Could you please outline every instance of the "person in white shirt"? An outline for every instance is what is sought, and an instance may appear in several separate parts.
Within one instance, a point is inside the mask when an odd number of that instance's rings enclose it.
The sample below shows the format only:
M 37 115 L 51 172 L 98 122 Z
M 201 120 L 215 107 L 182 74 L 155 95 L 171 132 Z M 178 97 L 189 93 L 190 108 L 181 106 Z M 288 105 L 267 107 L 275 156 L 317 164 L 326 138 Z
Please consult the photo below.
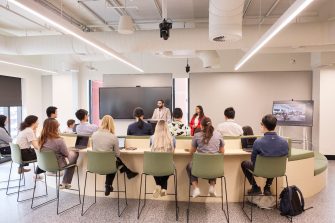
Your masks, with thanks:
M 165 107 L 165 103 L 164 100 L 161 99 L 157 101 L 157 107 L 154 111 L 152 118 L 154 120 L 163 120 L 170 124 L 171 120 L 171 113 L 169 108 Z
M 233 107 L 227 107 L 224 112 L 225 118 L 225 122 L 219 124 L 216 130 L 220 132 L 222 136 L 239 136 L 243 135 L 243 131 L 241 126 L 235 122 L 234 117 L 235 119 L 235 111 Z
M 71 119 L 70 118 L 67 122 L 67 127 L 64 131 L 64 133 L 71 134 L 75 132 L 73 130 L 75 125 L 75 120 Z
M 76 131 L 78 135 L 91 135 L 98 130 L 98 126 L 93 124 L 90 124 L 88 121 L 88 111 L 84 109 L 79 109 L 75 114 L 77 118 L 80 122 L 80 124 L 76 126 Z

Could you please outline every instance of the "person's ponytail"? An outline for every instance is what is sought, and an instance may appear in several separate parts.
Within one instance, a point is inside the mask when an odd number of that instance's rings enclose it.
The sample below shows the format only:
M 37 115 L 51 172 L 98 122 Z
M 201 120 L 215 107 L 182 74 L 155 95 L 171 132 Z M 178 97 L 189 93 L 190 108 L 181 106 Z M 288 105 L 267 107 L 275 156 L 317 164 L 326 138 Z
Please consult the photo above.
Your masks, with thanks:
M 207 117 L 206 117 L 202 119 L 201 124 L 201 125 L 203 128 L 202 133 L 203 131 L 203 143 L 207 145 L 212 137 L 213 136 L 214 128 L 212 124 L 211 119 Z
M 135 108 L 133 112 L 133 116 L 136 118 L 138 118 L 137 125 L 138 128 L 141 129 L 143 128 L 144 124 L 144 122 L 142 118 L 143 118 L 144 114 L 144 112 L 142 108 L 138 107 L 136 108 Z

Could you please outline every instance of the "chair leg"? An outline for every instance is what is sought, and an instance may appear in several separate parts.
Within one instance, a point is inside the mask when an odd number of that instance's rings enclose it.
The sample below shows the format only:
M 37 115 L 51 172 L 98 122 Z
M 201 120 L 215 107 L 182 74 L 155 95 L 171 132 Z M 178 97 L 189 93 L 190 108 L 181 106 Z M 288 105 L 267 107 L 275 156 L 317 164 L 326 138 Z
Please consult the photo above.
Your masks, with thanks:
M 35 178 L 33 191 L 33 195 L 32 199 L 31 208 L 32 209 L 34 210 L 51 203 L 57 200 L 57 198 L 51 199 L 36 206 L 34 206 L 34 200 L 37 198 L 43 197 L 48 195 L 47 186 L 47 179 L 46 172 L 44 173 L 45 181 L 45 186 L 46 194 L 44 195 L 39 196 L 35 197 L 35 193 L 37 182 L 36 177 L 37 179 L 37 175 L 35 172 Z M 57 186 L 57 178 L 56 180 L 56 188 Z
M 127 193 L 126 180 L 126 175 L 125 171 L 123 175 L 124 177 L 124 186 L 125 192 L 124 190 L 125 196 L 125 201 L 126 205 L 128 205 L 127 198 Z
M 58 170 L 56 173 L 56 183 L 57 197 L 57 216 L 59 213 L 59 198 L 60 200 L 59 196 L 59 192 L 60 188 L 59 189 L 60 185 L 59 186 L 60 182 L 60 173 Z
M 191 177 L 188 178 L 190 178 L 189 181 L 189 194 L 188 205 L 186 213 L 187 215 L 187 222 L 189 222 L 189 215 L 190 209 L 190 205 L 191 191 L 190 193 L 191 189 Z
M 13 160 L 11 163 L 9 175 L 7 184 L 6 195 L 8 195 L 9 184 L 10 182 L 11 174 L 12 170 Z
M 245 203 L 245 191 L 246 193 L 245 189 L 246 181 L 246 177 L 244 177 L 244 182 L 243 186 L 244 184 L 243 191 L 243 198 L 242 209 L 244 209 Z
M 37 173 L 35 173 L 35 178 L 34 182 L 33 195 L 31 205 L 31 209 L 33 209 L 33 205 L 35 196 L 36 184 Z M 45 180 L 46 182 L 46 179 Z
M 137 218 L 138 220 L 140 216 L 143 209 L 145 205 L 145 202 L 144 204 L 141 208 L 141 199 L 142 181 L 144 173 L 141 174 L 140 185 L 139 197 L 138 204 L 138 214 Z
M 176 214 L 176 221 L 178 221 L 179 217 L 179 210 L 178 203 L 177 188 L 177 172 L 175 169 L 174 178 L 174 184 L 175 194 L 175 198 Z
M 78 166 L 76 166 L 77 172 L 77 178 L 78 192 L 79 204 L 81 204 L 81 198 L 80 189 L 79 174 L 79 170 Z
M 17 202 L 19 202 L 20 190 L 22 175 L 22 173 L 21 173 L 19 178 L 19 182 L 17 194 Z
M 227 178 L 223 177 L 224 179 L 225 191 L 226 205 L 227 210 L 226 208 L 227 213 L 225 213 L 227 221 L 229 223 L 230 219 L 229 218 L 229 207 L 227 193 L 226 179 Z M 222 178 L 221 179 L 222 181 Z
M 88 172 L 87 170 L 85 176 L 84 189 L 83 200 L 82 207 L 81 216 L 83 216 L 95 203 L 96 205 L 96 173 L 95 176 L 95 198 L 93 203 L 84 211 L 85 201 L 86 192 L 87 178 Z
M 278 208 L 278 186 L 277 177 L 275 178 L 276 180 L 276 195 L 275 193 L 276 199 L 276 208 Z

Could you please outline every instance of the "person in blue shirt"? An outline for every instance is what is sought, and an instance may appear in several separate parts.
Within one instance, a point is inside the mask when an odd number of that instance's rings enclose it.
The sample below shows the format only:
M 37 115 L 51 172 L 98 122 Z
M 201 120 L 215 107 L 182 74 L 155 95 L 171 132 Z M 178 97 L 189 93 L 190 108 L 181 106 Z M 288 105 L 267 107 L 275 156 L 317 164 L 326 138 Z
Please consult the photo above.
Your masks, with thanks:
M 151 124 L 144 122 L 144 112 L 142 108 L 138 107 L 134 109 L 133 115 L 136 120 L 137 121 L 129 125 L 127 131 L 127 135 L 143 136 L 146 135 L 153 135 L 153 130 Z
M 257 156 L 270 157 L 278 157 L 287 156 L 289 148 L 287 140 L 277 135 L 278 134 L 274 131 L 277 123 L 277 120 L 275 116 L 271 114 L 267 114 L 262 119 L 261 126 L 261 130 L 264 134 L 264 137 L 258 139 L 254 142 L 253 149 L 251 156 L 251 160 L 246 160 L 241 163 L 241 167 L 244 174 L 247 178 L 252 187 L 248 192 L 249 195 L 258 195 L 262 193 L 260 188 L 257 184 L 252 174 L 247 170 L 254 170 L 256 159 Z M 270 187 L 274 178 L 267 178 L 266 184 L 263 191 L 264 195 L 271 195 Z

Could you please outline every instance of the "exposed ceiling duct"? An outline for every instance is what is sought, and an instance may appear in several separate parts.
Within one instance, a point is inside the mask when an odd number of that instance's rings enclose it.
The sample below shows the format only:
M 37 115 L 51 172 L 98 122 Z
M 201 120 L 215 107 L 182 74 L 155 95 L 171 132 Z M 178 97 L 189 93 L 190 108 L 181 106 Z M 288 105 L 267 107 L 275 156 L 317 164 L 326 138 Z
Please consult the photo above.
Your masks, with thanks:
M 119 20 L 118 29 L 118 33 L 123 34 L 130 34 L 134 33 L 135 29 L 134 30 L 134 25 L 133 21 L 131 17 L 127 15 L 122 15 Z
M 212 41 L 226 42 L 227 41 L 236 41 L 242 39 L 242 20 L 243 14 L 244 0 L 209 0 L 209 39 Z
M 196 54 L 202 61 L 203 65 L 203 68 L 220 68 L 220 58 L 218 54 L 215 50 L 205 50 L 201 51 L 197 51 Z

